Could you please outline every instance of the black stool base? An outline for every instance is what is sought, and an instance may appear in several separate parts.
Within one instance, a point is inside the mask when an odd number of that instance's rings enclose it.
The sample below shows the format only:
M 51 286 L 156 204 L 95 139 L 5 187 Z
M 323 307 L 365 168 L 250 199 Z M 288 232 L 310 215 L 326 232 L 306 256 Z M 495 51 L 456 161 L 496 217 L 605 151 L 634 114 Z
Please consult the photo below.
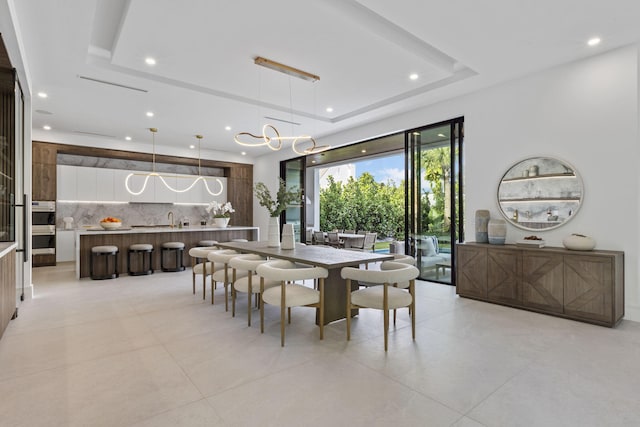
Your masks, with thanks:
M 184 248 L 161 248 L 161 271 L 166 272 L 177 272 L 184 271 L 185 267 L 183 262 L 183 258 Z M 165 253 L 170 254 L 168 253 L 175 252 L 175 267 L 171 267 L 165 266 L 164 260 L 165 256 Z
M 129 276 L 134 276 L 149 275 L 154 273 L 153 264 L 153 250 L 133 250 L 129 249 L 127 256 L 127 271 Z M 131 259 L 132 255 L 142 255 L 142 271 L 131 271 Z M 149 259 L 148 260 L 149 268 L 145 270 L 145 260 Z
M 92 280 L 101 280 L 114 279 L 119 277 L 118 266 L 118 251 L 114 252 L 97 253 L 91 252 L 90 259 L 90 276 Z M 109 258 L 112 257 L 114 258 L 114 272 L 110 274 L 98 275 L 94 273 L 94 262 L 98 261 L 100 257 L 105 256 L 106 267 L 105 265 L 105 271 L 109 271 Z

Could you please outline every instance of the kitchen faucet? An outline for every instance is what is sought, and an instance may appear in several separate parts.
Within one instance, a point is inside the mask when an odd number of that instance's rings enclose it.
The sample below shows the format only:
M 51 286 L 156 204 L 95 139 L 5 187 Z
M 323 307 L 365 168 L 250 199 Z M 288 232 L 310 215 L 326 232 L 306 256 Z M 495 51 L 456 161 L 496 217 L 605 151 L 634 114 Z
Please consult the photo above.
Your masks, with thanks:
M 171 211 L 169 211 L 168 216 L 168 218 L 170 222 L 170 227 L 173 228 L 174 226 L 174 213 Z

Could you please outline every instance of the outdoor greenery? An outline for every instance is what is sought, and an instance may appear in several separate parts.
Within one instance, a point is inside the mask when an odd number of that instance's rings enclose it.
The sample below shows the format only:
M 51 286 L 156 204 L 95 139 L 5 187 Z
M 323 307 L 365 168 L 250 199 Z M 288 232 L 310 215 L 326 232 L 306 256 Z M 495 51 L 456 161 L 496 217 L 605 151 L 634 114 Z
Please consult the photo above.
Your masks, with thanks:
M 344 184 L 335 181 L 332 175 L 328 177 L 329 186 L 320 190 L 320 230 L 344 229 L 367 230 L 378 233 L 379 238 L 390 237 L 400 239 L 404 239 L 405 216 L 405 182 L 403 181 L 398 185 L 394 182 L 378 183 L 370 173 L 364 173 L 356 180 L 352 177 Z M 421 205 L 419 234 L 447 235 L 450 229 L 450 218 L 445 215 L 450 206 L 449 198 L 450 150 L 447 146 L 423 151 L 421 159 L 421 168 L 423 172 L 423 179 L 429 183 L 431 191 L 425 190 L 421 195 Z
M 364 173 L 356 180 L 351 177 L 345 185 L 336 181 L 330 175 L 328 187 L 320 191 L 320 226 L 322 230 L 342 229 L 365 230 L 378 233 L 379 238 L 390 237 L 402 237 L 404 232 L 404 201 L 405 187 L 403 181 L 398 187 L 391 181 L 387 183 L 376 183 L 372 174 Z

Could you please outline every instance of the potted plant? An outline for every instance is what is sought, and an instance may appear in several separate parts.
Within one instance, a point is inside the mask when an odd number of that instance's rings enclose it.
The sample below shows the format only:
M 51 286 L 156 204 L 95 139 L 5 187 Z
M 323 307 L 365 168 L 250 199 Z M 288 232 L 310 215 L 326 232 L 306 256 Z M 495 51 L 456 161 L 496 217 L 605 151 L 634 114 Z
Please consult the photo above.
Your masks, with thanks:
M 210 202 L 206 209 L 206 210 L 213 218 L 214 223 L 216 227 L 227 227 L 229 222 L 231 213 L 235 212 L 230 202 L 227 202 L 223 204 L 215 200 Z
M 287 188 L 285 181 L 279 177 L 279 186 L 275 199 L 265 184 L 261 182 L 255 183 L 254 192 L 260 205 L 269 211 L 270 219 L 268 233 L 268 246 L 275 247 L 280 246 L 279 233 L 279 217 L 281 213 L 285 211 L 288 205 L 295 203 L 299 203 L 301 198 L 301 190 L 297 187 Z

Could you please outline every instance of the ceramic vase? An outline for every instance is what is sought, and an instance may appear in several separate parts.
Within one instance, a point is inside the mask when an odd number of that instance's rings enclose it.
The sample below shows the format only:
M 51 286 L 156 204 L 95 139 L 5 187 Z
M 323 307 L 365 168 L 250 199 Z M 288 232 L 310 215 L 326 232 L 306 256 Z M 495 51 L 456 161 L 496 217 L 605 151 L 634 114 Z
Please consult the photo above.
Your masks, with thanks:
M 283 227 L 281 249 L 288 250 L 295 249 L 295 242 L 294 229 L 293 224 L 284 224 Z
M 589 251 L 594 249 L 596 245 L 595 240 L 591 237 L 579 234 L 572 234 L 566 237 L 563 241 L 563 245 L 570 250 L 583 251 Z
M 490 214 L 489 210 L 476 210 L 475 215 L 475 241 L 479 243 L 488 243 L 488 225 L 490 218 Z
M 280 247 L 280 238 L 279 221 L 279 217 L 270 217 L 269 221 L 268 230 L 268 247 Z
M 215 227 L 219 228 L 223 228 L 227 227 L 229 222 L 230 218 L 226 217 L 221 217 L 223 218 L 217 217 L 212 219 Z
M 506 239 L 506 221 L 502 219 L 490 219 L 488 222 L 488 241 L 490 244 L 503 245 Z

